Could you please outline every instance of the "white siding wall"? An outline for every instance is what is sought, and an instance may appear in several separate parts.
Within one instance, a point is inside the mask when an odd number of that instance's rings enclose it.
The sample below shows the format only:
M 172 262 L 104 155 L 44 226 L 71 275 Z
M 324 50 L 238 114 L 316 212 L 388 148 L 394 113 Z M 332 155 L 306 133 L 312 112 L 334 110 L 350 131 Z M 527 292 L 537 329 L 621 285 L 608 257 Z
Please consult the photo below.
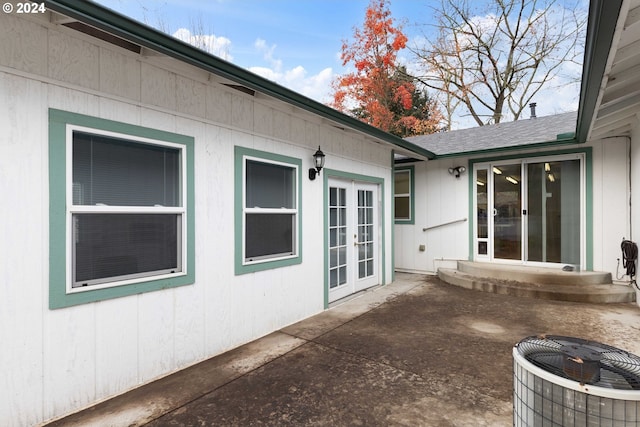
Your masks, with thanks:
M 395 239 L 396 269 L 405 271 L 436 272 L 437 268 L 453 260 L 468 258 L 468 228 L 469 194 L 468 171 L 456 178 L 448 172 L 448 168 L 463 165 L 467 167 L 468 159 L 464 158 L 450 159 L 415 163 L 415 225 L 395 225 Z M 424 231 L 422 229 L 435 226 L 466 218 L 467 221 L 443 226 Z M 420 245 L 425 245 L 425 252 L 419 250 Z
M 448 173 L 448 168 L 460 165 L 467 166 L 469 158 L 457 158 L 415 163 L 415 199 L 416 220 L 415 225 L 395 225 L 395 260 L 397 269 L 410 271 L 437 272 L 437 268 L 456 266 L 448 260 L 469 258 L 469 201 L 472 196 L 469 192 L 469 170 L 457 179 Z M 630 195 L 628 158 L 629 146 L 627 138 L 616 138 L 590 142 L 582 146 L 559 146 L 559 150 L 592 146 L 593 188 L 593 269 L 597 271 L 609 271 L 615 277 L 618 259 L 621 255 L 620 245 L 622 238 L 631 236 L 629 200 Z M 425 232 L 422 228 L 467 217 L 467 222 L 446 226 Z M 640 229 L 640 215 L 635 215 L 635 230 Z M 420 252 L 417 248 L 422 244 L 426 245 L 426 252 Z M 538 151 L 550 153 L 552 149 L 546 147 Z M 636 189 L 635 200 L 640 200 Z M 532 156 L 530 151 L 524 156 Z M 635 151 L 640 152 L 640 147 Z M 637 175 L 634 182 L 638 181 Z
M 593 270 L 611 272 L 615 280 L 617 265 L 617 259 L 620 259 L 619 273 L 623 274 L 621 249 L 620 245 L 623 238 L 631 239 L 630 228 L 630 214 L 629 203 L 630 197 L 628 156 L 629 152 L 628 138 L 612 138 L 591 143 L 593 151 Z
M 0 220 L 3 243 L 0 253 L 0 426 L 30 425 L 58 417 L 230 349 L 323 310 L 323 194 L 322 179 L 309 181 L 306 173 L 318 144 L 326 154 L 326 167 L 385 179 L 386 253 L 391 254 L 391 148 L 366 142 L 361 136 L 336 129 L 298 111 L 296 116 L 290 107 L 279 110 L 248 95 L 208 82 L 206 74 L 173 64 L 173 71 L 154 65 L 152 61 L 48 23 L 45 16 L 24 18 L 0 13 L 0 157 Z M 195 140 L 196 284 L 56 310 L 48 309 L 49 229 L 48 184 L 48 108 L 58 109 L 193 136 Z M 303 264 L 238 276 L 234 275 L 234 145 L 302 158 Z M 391 256 L 387 256 L 385 283 L 391 281 Z

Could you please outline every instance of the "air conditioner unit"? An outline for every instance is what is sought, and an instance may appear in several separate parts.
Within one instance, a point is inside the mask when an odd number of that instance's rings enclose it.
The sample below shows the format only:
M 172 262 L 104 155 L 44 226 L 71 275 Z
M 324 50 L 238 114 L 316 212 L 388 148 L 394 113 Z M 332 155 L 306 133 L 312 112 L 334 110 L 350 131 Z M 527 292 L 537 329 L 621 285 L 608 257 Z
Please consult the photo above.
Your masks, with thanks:
M 560 336 L 532 336 L 522 340 L 513 348 L 514 368 L 514 426 L 640 426 L 640 357 L 608 345 L 576 338 Z

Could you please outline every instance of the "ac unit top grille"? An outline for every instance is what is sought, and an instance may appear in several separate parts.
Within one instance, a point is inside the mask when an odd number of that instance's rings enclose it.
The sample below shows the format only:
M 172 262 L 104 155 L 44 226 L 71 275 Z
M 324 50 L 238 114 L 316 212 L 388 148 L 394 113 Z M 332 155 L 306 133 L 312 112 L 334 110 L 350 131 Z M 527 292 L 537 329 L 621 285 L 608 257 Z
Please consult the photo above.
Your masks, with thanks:
M 552 374 L 584 384 L 620 390 L 640 390 L 640 357 L 620 349 L 604 344 L 572 337 L 556 336 L 532 336 L 524 339 L 516 345 L 518 353 L 531 363 Z

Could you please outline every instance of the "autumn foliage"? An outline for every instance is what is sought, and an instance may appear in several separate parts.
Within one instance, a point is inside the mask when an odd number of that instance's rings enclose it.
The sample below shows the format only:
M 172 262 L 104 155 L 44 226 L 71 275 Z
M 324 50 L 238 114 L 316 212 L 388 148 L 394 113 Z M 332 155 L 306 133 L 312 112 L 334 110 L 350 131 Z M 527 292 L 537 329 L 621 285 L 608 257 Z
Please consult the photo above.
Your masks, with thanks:
M 349 113 L 373 126 L 402 137 L 437 132 L 442 117 L 433 101 L 422 91 L 417 90 L 412 78 L 406 74 L 405 69 L 397 65 L 397 53 L 406 47 L 407 39 L 399 27 L 395 27 L 386 0 L 372 0 L 366 11 L 365 21 L 362 28 L 355 28 L 352 43 L 343 42 L 341 58 L 344 65 L 351 64 L 356 71 L 338 77 L 333 83 L 334 94 L 331 106 L 343 112 Z

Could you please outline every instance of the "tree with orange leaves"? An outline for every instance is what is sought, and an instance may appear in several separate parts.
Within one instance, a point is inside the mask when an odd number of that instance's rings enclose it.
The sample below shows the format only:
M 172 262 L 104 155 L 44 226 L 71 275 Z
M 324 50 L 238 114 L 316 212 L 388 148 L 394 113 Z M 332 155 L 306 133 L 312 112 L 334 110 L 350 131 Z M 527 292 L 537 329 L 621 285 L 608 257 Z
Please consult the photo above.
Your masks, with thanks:
M 429 98 L 425 91 L 418 90 L 405 68 L 397 66 L 397 53 L 406 47 L 407 39 L 399 27 L 395 27 L 388 5 L 388 0 L 371 0 L 366 12 L 365 21 L 362 29 L 354 28 L 354 39 L 352 43 L 343 42 L 341 58 L 344 65 L 353 64 L 356 70 L 338 77 L 333 83 L 334 94 L 331 106 L 343 112 L 349 113 L 361 120 L 383 130 L 402 137 L 431 133 L 439 130 L 442 117 L 434 101 Z

